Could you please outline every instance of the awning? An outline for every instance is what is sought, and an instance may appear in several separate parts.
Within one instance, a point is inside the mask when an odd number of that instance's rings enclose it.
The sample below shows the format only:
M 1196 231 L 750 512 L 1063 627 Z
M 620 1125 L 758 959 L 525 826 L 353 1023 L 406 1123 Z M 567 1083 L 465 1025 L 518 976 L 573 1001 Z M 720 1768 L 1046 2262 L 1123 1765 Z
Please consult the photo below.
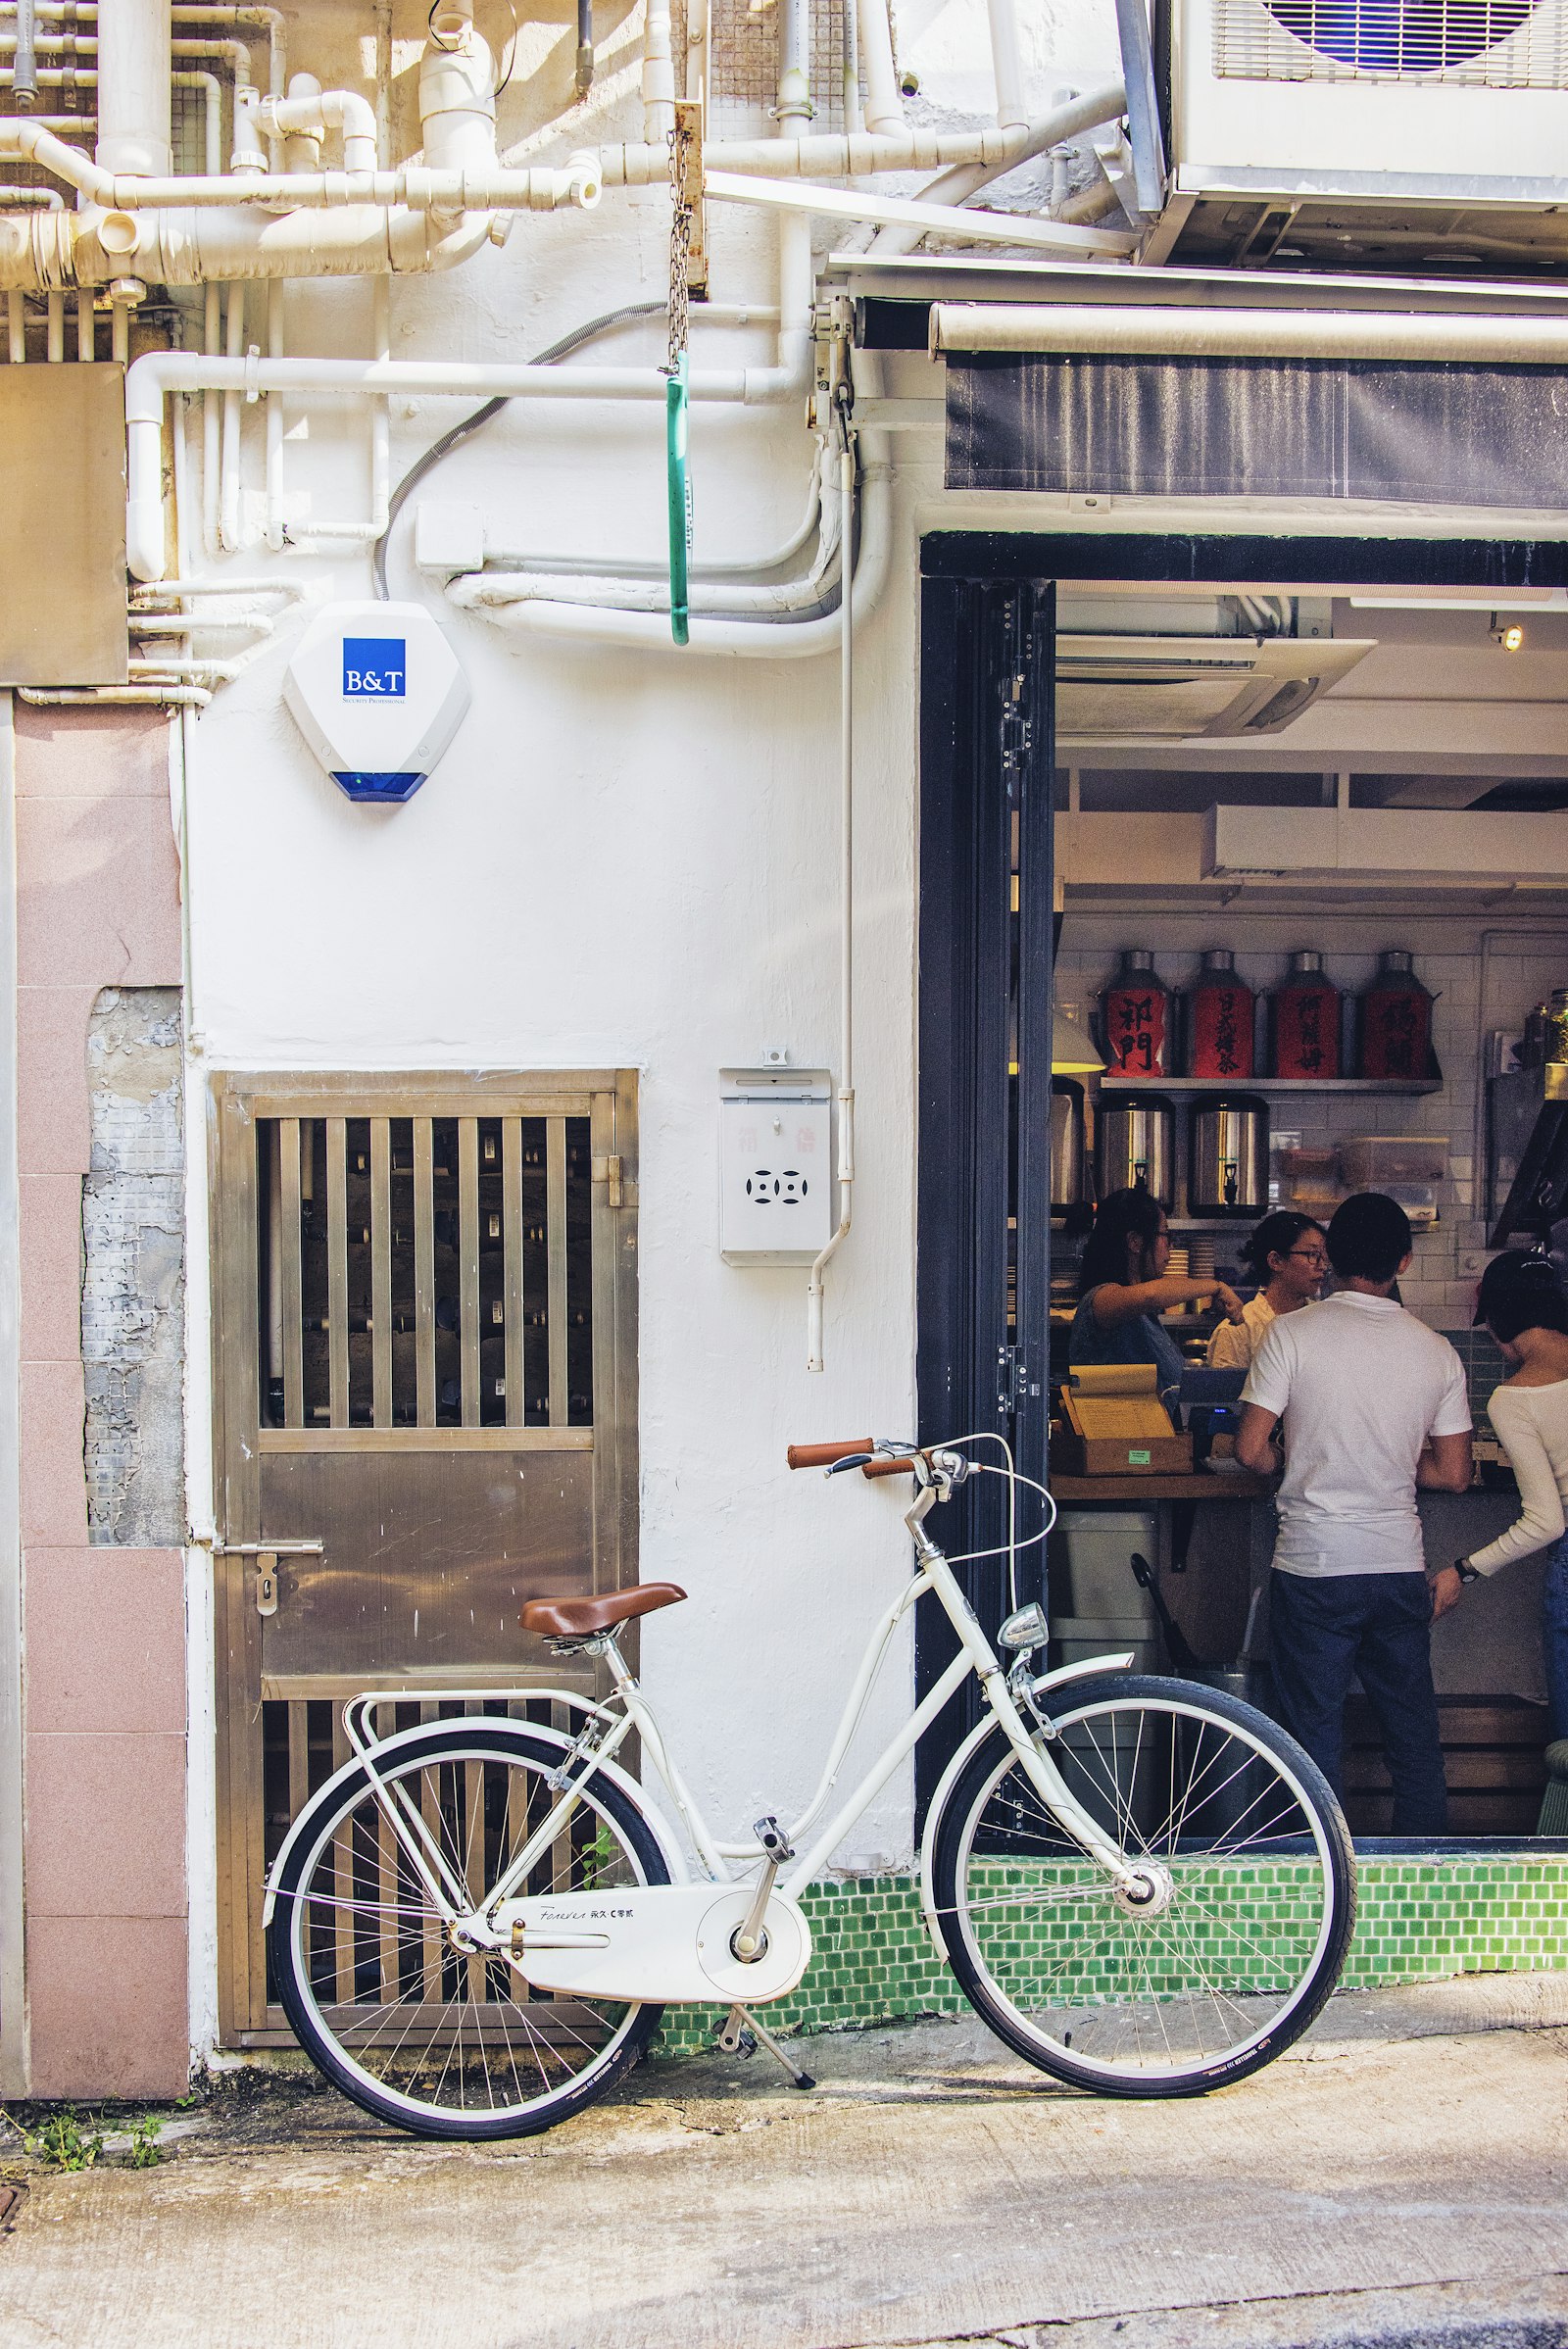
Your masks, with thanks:
M 1568 316 L 1305 313 L 1187 307 L 936 304 L 931 311 L 931 349 L 948 360 L 947 480 L 949 488 L 1137 496 L 1369 501 L 1568 512 Z

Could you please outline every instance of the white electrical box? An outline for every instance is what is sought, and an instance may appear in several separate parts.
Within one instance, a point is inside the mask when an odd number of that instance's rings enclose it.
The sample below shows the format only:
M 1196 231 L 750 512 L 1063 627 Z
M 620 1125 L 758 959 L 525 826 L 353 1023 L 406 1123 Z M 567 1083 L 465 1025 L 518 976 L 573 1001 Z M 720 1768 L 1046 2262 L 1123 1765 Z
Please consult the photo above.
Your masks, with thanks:
M 831 1129 L 831 1080 L 827 1072 L 774 1067 L 721 1070 L 720 1130 L 720 1249 L 725 1262 L 777 1265 L 809 1264 L 826 1244 L 834 1227 L 835 1191 Z

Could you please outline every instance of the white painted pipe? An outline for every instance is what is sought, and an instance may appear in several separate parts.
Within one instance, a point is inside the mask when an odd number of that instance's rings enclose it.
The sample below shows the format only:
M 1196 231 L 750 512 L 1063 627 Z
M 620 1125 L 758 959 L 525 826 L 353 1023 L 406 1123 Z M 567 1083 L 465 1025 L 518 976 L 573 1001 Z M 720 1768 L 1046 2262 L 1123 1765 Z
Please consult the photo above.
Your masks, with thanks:
M 384 395 L 372 400 L 370 410 L 370 514 L 367 521 L 298 523 L 293 534 L 297 541 L 330 541 L 372 544 L 387 531 L 390 491 L 390 426 L 388 402 Z M 390 357 L 390 280 L 383 276 L 371 280 L 372 325 L 376 361 L 384 364 Z
M 1533 316 L 1167 307 L 1151 305 L 938 305 L 930 313 L 931 353 L 998 352 L 1131 356 L 1295 358 L 1562 366 L 1568 359 L 1568 313 Z
M 51 363 L 63 363 L 65 355 L 65 313 L 64 294 L 52 290 L 46 297 L 46 344 L 47 360 Z
M 484 616 L 507 633 L 591 647 L 607 646 L 662 654 L 673 652 L 667 612 L 649 614 L 537 600 L 482 612 Z M 816 658 L 842 649 L 842 622 L 839 611 L 792 623 L 692 618 L 688 651 L 724 658 L 777 660 Z M 891 470 L 879 448 L 861 466 L 860 545 L 854 580 L 855 618 L 862 621 L 880 597 L 889 570 L 892 536 Z M 862 436 L 868 452 L 882 437 L 868 430 Z M 456 602 L 466 581 L 458 579 L 448 590 Z
M 865 118 L 868 128 L 875 133 L 893 134 L 904 130 L 905 117 L 894 59 L 888 0 L 861 0 L 858 24 L 866 85 Z
M 99 128 L 94 161 L 105 175 L 134 174 L 162 180 L 172 172 L 171 111 L 171 22 L 168 0 L 114 0 L 103 9 L 98 24 Z
M 133 608 L 128 616 L 128 630 L 131 637 L 187 636 L 194 632 L 243 630 L 270 634 L 276 626 L 276 616 L 256 610 L 200 615 L 139 612 Z
M 419 167 L 273 176 L 268 172 L 234 175 L 137 176 L 108 171 L 31 118 L 0 121 L 0 158 L 24 161 L 50 171 L 109 211 L 263 206 L 287 210 L 407 205 L 414 212 L 554 210 L 570 204 L 591 210 L 603 192 L 598 158 L 584 151 L 559 169 L 514 171 L 497 165 L 476 170 L 438 171 Z
M 669 0 L 647 0 L 642 83 L 645 141 L 661 148 L 675 125 L 675 84 L 672 59 Z
M 284 543 L 284 410 L 282 394 L 273 392 L 267 395 L 266 417 L 265 540 L 270 552 L 282 552 Z M 277 360 L 285 357 L 282 282 L 269 279 L 265 292 L 267 346 L 270 359 Z M 388 281 L 378 277 L 373 283 L 380 288 Z
M 839 1212 L 836 1227 L 810 1267 L 808 1284 L 808 1371 L 819 1374 L 824 1368 L 825 1270 L 852 1230 L 855 1170 L 854 998 L 854 639 L 856 592 L 847 568 L 839 617 L 841 661 L 840 958 L 841 1034 L 838 1097 L 839 1118 L 837 1166 Z M 841 537 L 847 550 L 852 532 L 856 468 L 853 437 L 847 431 L 840 461 Z
M 957 131 L 915 125 L 891 132 L 809 133 L 803 137 L 706 141 L 705 164 L 712 169 L 739 171 L 758 177 L 865 177 L 879 172 L 944 169 L 964 164 L 989 163 L 1004 171 L 1067 134 L 1059 128 L 1059 109 L 1034 122 L 1005 131 L 993 124 Z M 668 177 L 668 155 L 646 145 L 606 146 L 599 153 L 604 186 L 658 184 Z M 1109 111 L 1096 121 L 1113 120 Z
M 8 360 L 12 366 L 21 366 L 25 360 L 24 312 L 24 296 L 20 291 L 12 290 L 7 293 L 6 301 L 7 313 Z
M 249 356 L 215 361 L 202 354 L 159 351 L 142 354 L 127 370 L 125 386 L 127 441 L 127 564 L 136 579 L 158 581 L 165 567 L 162 499 L 163 403 L 170 392 L 213 389 L 233 393 L 342 391 L 371 396 L 396 393 L 471 398 L 498 396 L 664 402 L 666 380 L 661 369 L 462 363 L 355 361 Z M 781 328 L 780 348 L 793 356 L 771 367 L 693 371 L 692 398 L 731 405 L 770 405 L 803 397 L 809 379 L 809 334 L 790 318 Z
M 820 449 L 813 461 L 805 513 L 790 537 L 764 554 L 721 559 L 693 559 L 689 571 L 693 581 L 731 578 L 760 579 L 792 562 L 819 529 L 823 504 Z M 485 550 L 485 577 L 511 570 L 580 574 L 585 559 L 580 551 L 570 555 L 493 548 L 487 542 Z M 640 576 L 667 578 L 667 554 L 657 557 L 629 556 L 589 558 L 599 574 L 621 579 Z
M 318 134 L 330 128 L 341 133 L 344 170 L 349 175 L 377 173 L 376 124 L 372 105 L 358 93 L 339 89 L 330 89 L 277 99 L 267 95 L 256 107 L 256 122 L 265 136 L 286 138 L 292 133 Z M 286 200 L 293 202 L 300 179 L 290 173 L 285 178 Z
M 794 140 L 812 116 L 809 69 L 809 0 L 780 0 L 779 15 L 780 68 L 775 107 L 779 137 L 784 140 Z
M 981 189 L 1019 165 L 1070 139 L 1120 118 L 1126 99 L 1119 79 L 1054 107 L 1050 114 L 1028 124 L 1022 134 L 1009 134 L 1016 142 L 1016 150 L 1005 162 L 980 159 L 954 167 L 919 192 L 919 203 L 962 206 Z M 883 225 L 868 249 L 875 254 L 912 252 L 924 231 L 909 223 Z M 1058 214 L 1054 217 L 1071 220 L 1072 214 Z
M 1003 128 L 1024 127 L 1029 118 L 1024 100 L 1024 79 L 1014 0 L 988 0 L 988 18 L 998 122 Z
M 203 544 L 209 559 L 219 554 L 220 440 L 220 405 L 219 392 L 210 388 L 203 395 Z M 221 332 L 221 290 L 217 283 L 209 282 L 204 292 L 204 354 L 215 359 L 220 355 Z
M 241 401 L 247 388 L 243 373 L 232 372 L 228 379 L 234 387 L 225 392 L 222 410 L 222 441 L 220 474 L 220 547 L 225 552 L 235 552 L 239 546 Z M 245 334 L 245 290 L 242 284 L 229 286 L 226 317 L 226 356 L 231 369 L 243 368 L 246 357 Z M 164 535 L 160 511 L 159 543 L 162 548 Z
M 833 189 L 790 181 L 774 182 L 710 171 L 705 173 L 705 192 L 710 200 L 851 220 L 905 223 L 925 233 L 934 231 L 969 242 L 989 242 L 1071 255 L 1125 259 L 1136 249 L 1136 236 L 1033 218 L 987 213 L 880 196 L 857 189 Z
M 206 709 L 213 697 L 211 690 L 191 684 L 171 683 L 167 685 L 135 685 L 74 689 L 15 688 L 21 700 L 28 704 L 44 707 L 115 706 L 143 707 L 171 706 Z

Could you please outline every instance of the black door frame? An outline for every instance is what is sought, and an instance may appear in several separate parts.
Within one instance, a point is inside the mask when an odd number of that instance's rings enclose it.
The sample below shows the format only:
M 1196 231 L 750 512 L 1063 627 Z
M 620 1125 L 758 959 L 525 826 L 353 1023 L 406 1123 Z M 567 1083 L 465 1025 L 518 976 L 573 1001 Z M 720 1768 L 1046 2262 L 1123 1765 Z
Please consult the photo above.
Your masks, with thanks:
M 918 1411 L 923 1441 L 979 1430 L 1004 1435 L 1024 1475 L 1045 1482 L 1048 1399 L 1050 1059 L 1020 1049 L 1017 1081 L 1008 1081 L 1011 1036 L 1050 1035 L 1052 949 L 1054 588 L 1047 582 L 944 578 L 921 582 L 920 926 L 917 1241 L 919 1273 Z M 937 1536 L 952 1555 L 996 1549 L 1006 1536 L 1005 1487 L 987 1477 L 965 1488 L 946 1512 Z M 923 1812 L 949 1751 L 978 1714 L 973 1683 L 956 1697 L 916 1753 L 917 1801 Z M 959 1570 L 982 1624 L 993 1632 L 1010 1605 L 1005 1557 L 986 1557 Z M 916 1646 L 917 1681 L 923 1693 L 956 1652 L 951 1626 L 933 1610 L 921 1610 Z M 1017 1597 L 1044 1596 L 1044 1545 L 1022 1552 Z M 1009 1219 L 1019 1200 L 1044 1196 L 1047 1214 Z M 1011 921 L 1015 857 L 1019 884 L 1019 923 Z M 1009 1329 L 1009 1272 L 1016 1301 Z
M 922 1439 L 981 1428 L 1008 1435 L 1023 1472 L 1045 1481 L 1048 1395 L 1050 1071 L 1021 1051 L 1019 1113 L 1011 1133 L 1006 1076 L 1009 985 L 1015 982 L 1020 1033 L 1039 1033 L 1051 1007 L 1054 753 L 1052 696 L 1055 582 L 1247 583 L 1261 578 L 1302 586 L 1568 586 L 1568 541 L 982 530 L 933 532 L 921 541 L 917 1173 L 917 1390 Z M 950 1552 L 994 1547 L 1005 1534 L 1002 1485 L 984 1478 L 957 1496 L 936 1531 Z M 998 1403 L 998 1353 L 1006 1344 L 1008 1185 L 1018 1211 L 1017 1330 L 1028 1374 L 1010 1411 Z M 915 1759 L 918 1820 L 958 1738 L 978 1715 L 971 1684 L 922 1740 Z M 1004 1613 L 1004 1564 L 994 1559 L 963 1569 L 967 1590 L 989 1631 Z M 954 1652 L 946 1623 L 918 1622 L 916 1683 L 923 1693 Z M 1006 811 L 1018 807 L 1020 902 L 1016 969 L 1009 969 L 1010 863 Z M 1045 1597 L 1044 1545 L 1021 1555 L 1018 1598 Z

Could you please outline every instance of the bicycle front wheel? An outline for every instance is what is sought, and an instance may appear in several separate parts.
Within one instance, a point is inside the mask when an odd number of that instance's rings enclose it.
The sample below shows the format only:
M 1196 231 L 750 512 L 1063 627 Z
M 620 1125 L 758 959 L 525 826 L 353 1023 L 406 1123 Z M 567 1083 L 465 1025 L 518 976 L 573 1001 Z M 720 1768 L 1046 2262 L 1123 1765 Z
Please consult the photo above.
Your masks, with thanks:
M 569 2116 L 614 2083 L 643 2053 L 662 2008 L 534 1991 L 503 1957 L 459 1950 L 363 1769 L 318 1797 L 277 1886 L 268 1949 L 278 1996 L 303 2046 L 329 2080 L 368 2112 L 419 2134 L 445 2138 L 485 2139 L 536 2132 Z M 438 1722 L 379 1765 L 382 1783 L 397 1789 L 476 1907 L 563 1798 L 551 1783 L 562 1749 L 516 1726 L 481 1717 Z M 595 1776 L 558 1823 L 517 1890 L 529 1896 L 669 1882 L 658 1841 L 630 1799 L 612 1782 Z
M 1201 2093 L 1252 2073 L 1288 2047 L 1311 2023 L 1339 1979 L 1354 1922 L 1355 1879 L 1349 1833 L 1327 1782 L 1299 1745 L 1254 1709 L 1218 1691 L 1176 1680 L 1108 1676 L 1044 1696 L 1057 1737 L 1042 1743 L 1076 1801 L 1145 1869 L 1152 1896 L 1129 1900 L 1057 1826 L 1001 1728 L 981 1743 L 948 1797 L 936 1830 L 933 1884 L 952 1969 L 973 2007 L 1014 2051 L 1059 2080 L 1101 2093 L 1154 2098 Z

